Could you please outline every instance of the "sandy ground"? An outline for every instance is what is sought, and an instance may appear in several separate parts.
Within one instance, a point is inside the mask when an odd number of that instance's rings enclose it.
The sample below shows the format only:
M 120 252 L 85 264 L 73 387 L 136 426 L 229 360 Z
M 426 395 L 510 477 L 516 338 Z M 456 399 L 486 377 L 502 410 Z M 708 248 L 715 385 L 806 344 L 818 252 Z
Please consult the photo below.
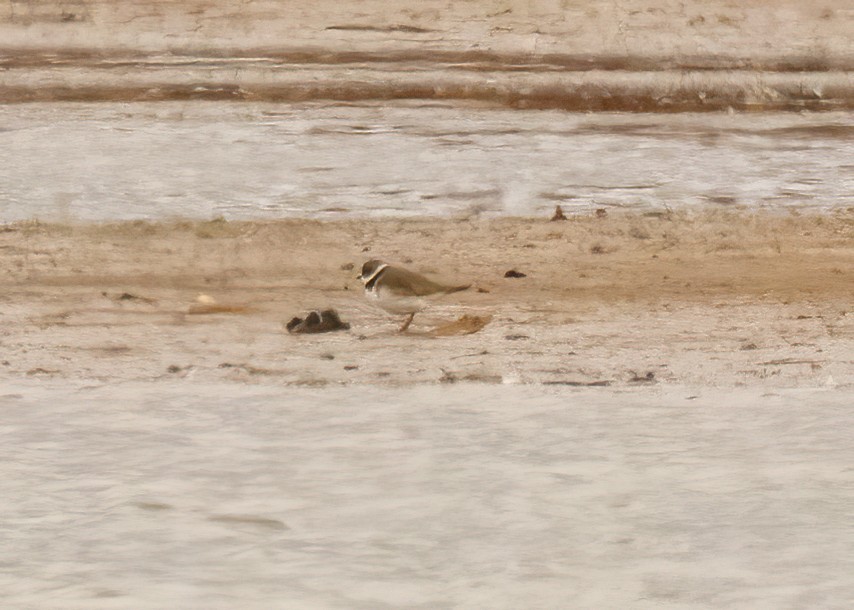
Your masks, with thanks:
M 310 3 L 275 0 L 140 0 L 132 3 L 119 0 L 10 0 L 0 5 L 0 48 L 29 51 L 69 51 L 174 53 L 186 50 L 236 52 L 290 49 L 365 52 L 413 49 L 432 52 L 449 50 L 510 53 L 669 58 L 714 58 L 722 62 L 778 58 L 812 58 L 811 63 L 850 61 L 854 54 L 850 33 L 854 12 L 848 0 L 817 0 L 808 4 L 797 0 L 763 0 L 745 4 L 724 0 L 685 1 L 679 0 L 489 0 L 450 3 L 444 0 L 316 0 Z
M 850 387 L 854 382 L 854 216 L 845 210 L 822 216 L 753 214 L 746 211 L 591 215 L 568 220 L 463 218 L 439 220 L 224 222 L 133 222 L 97 225 L 11 224 L 0 232 L 0 380 L 40 377 L 108 382 L 183 377 L 199 379 L 313 385 L 474 381 L 606 385 L 676 384 L 705 386 Z M 356 273 L 363 261 L 375 257 L 401 263 L 441 280 L 474 283 L 469 291 L 450 296 L 418 316 L 408 334 L 395 333 L 400 321 L 375 308 L 364 297 Z M 334 307 L 352 327 L 349 331 L 314 336 L 289 336 L 281 326 L 292 317 L 320 307 Z M 432 337 L 430 331 L 465 314 L 491 319 L 484 329 L 468 336 Z M 200 295 L 232 312 L 190 314 Z M 527 277 L 504 278 L 511 268 Z
M 846 0 L 757 2 L 750 6 L 723 0 L 701 2 L 620 0 L 496 0 L 449 3 L 439 0 L 424 0 L 389 3 L 385 0 L 295 2 L 202 0 L 119 2 L 115 0 L 11 0 L 0 12 L 0 102 L 69 101 L 248 100 L 252 101 L 361 100 L 465 100 L 517 108 L 551 108 L 587 111 L 829 110 L 854 108 L 853 44 L 854 11 Z

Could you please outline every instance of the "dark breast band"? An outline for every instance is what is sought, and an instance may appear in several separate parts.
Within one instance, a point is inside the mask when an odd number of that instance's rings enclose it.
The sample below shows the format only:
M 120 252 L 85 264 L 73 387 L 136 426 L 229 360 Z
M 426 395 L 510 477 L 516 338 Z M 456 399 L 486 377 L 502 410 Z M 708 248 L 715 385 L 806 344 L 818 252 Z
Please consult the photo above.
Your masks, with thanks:
M 365 285 L 365 289 L 368 291 L 373 291 L 375 285 L 378 280 L 386 271 L 388 267 L 385 267 L 379 272 L 374 275 Z

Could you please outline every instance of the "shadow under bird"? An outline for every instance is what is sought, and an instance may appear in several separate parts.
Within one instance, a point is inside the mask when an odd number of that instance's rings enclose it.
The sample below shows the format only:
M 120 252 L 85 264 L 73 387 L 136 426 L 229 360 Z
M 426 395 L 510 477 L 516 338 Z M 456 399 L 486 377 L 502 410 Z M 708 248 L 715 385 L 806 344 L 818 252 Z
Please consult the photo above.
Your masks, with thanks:
M 408 316 L 398 332 L 403 332 L 407 330 L 416 314 L 428 306 L 430 297 L 453 293 L 468 289 L 470 285 L 447 286 L 433 281 L 421 275 L 403 268 L 392 266 L 380 260 L 373 259 L 364 263 L 359 278 L 364 284 L 366 297 L 374 300 L 377 305 L 389 313 Z

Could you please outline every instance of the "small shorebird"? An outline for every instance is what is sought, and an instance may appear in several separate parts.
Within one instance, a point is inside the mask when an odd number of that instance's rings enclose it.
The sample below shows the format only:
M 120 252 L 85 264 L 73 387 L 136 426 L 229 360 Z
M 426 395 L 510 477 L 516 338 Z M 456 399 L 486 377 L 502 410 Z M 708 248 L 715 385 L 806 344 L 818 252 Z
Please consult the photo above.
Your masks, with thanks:
M 378 306 L 392 314 L 409 315 L 398 332 L 406 331 L 414 319 L 414 315 L 427 307 L 429 297 L 466 290 L 471 285 L 448 286 L 437 283 L 423 276 L 403 268 L 391 266 L 379 260 L 373 259 L 363 265 L 359 278 L 364 283 L 366 296 L 375 300 Z

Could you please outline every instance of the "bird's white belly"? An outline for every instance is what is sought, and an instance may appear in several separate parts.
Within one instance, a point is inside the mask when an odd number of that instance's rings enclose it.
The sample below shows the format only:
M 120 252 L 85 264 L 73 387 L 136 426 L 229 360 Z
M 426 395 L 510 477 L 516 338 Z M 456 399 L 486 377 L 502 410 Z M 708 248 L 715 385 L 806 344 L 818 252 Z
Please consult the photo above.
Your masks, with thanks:
M 401 296 L 381 288 L 378 290 L 368 292 L 368 296 L 380 307 L 390 313 L 402 315 L 410 314 L 422 311 L 427 306 L 423 298 L 411 296 Z

